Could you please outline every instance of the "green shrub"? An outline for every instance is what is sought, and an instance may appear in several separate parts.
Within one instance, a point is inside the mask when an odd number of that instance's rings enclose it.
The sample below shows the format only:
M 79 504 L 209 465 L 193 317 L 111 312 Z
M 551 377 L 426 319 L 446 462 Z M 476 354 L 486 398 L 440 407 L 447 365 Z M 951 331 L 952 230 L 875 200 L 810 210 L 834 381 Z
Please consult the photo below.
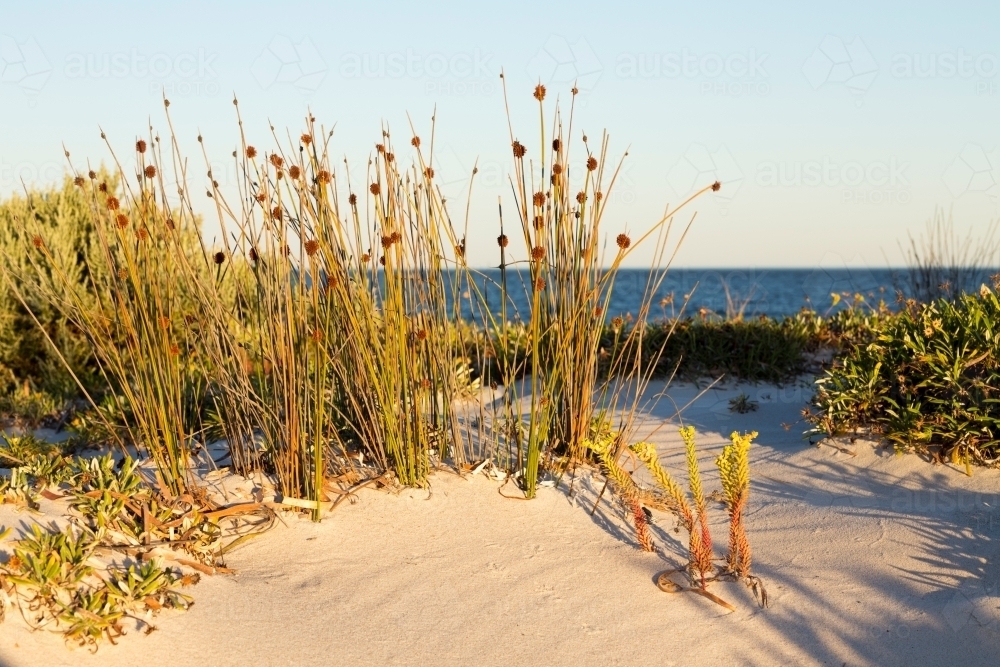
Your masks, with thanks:
M 1000 304 L 996 292 L 983 285 L 978 295 L 964 295 L 952 301 L 943 299 L 925 305 L 909 300 L 898 314 L 878 318 L 873 322 L 870 342 L 847 347 L 834 365 L 818 382 L 814 403 L 818 411 L 809 416 L 815 427 L 810 433 L 836 434 L 855 429 L 869 429 L 891 441 L 899 451 L 928 451 L 951 456 L 953 461 L 988 463 L 996 462 L 1000 445 Z

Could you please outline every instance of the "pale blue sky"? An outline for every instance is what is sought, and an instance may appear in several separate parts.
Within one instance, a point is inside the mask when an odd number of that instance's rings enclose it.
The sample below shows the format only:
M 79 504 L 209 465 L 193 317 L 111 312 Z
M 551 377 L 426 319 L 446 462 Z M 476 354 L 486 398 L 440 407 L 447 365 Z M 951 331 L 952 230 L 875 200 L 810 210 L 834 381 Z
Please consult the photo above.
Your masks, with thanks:
M 407 111 L 423 133 L 436 103 L 438 116 L 437 173 L 455 203 L 475 159 L 481 165 L 468 244 L 473 263 L 495 265 L 496 197 L 510 192 L 504 185 L 510 152 L 498 75 L 505 68 L 519 135 L 531 140 L 537 122 L 530 88 L 538 79 L 565 98 L 575 78 L 581 91 L 575 126 L 596 137 L 606 127 L 616 155 L 630 145 L 626 173 L 606 219 L 607 231 L 641 230 L 695 186 L 722 179 L 723 191 L 700 202 L 698 220 L 677 261 L 682 266 L 881 266 L 902 261 L 896 242 L 921 227 L 937 206 L 953 209 L 959 226 L 983 229 L 1000 211 L 1000 7 L 995 3 L 766 3 L 594 3 L 343 2 L 132 3 L 4 3 L 0 35 L 0 193 L 19 188 L 18 181 L 51 181 L 61 174 L 63 141 L 80 167 L 106 158 L 97 127 L 103 127 L 123 156 L 150 120 L 165 133 L 159 91 L 166 89 L 175 123 L 192 161 L 198 158 L 196 136 L 200 130 L 212 157 L 224 163 L 237 142 L 231 95 L 238 94 L 248 134 L 259 147 L 268 146 L 268 122 L 297 134 L 307 107 L 328 127 L 336 123 L 335 149 L 361 165 L 387 122 L 398 138 L 408 136 Z

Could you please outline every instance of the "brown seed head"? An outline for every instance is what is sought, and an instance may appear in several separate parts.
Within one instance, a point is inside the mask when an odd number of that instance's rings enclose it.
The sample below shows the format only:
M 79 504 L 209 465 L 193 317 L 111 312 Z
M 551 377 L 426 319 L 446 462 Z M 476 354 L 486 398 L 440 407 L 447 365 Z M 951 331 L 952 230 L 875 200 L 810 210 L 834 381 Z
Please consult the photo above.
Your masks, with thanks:
M 561 146 L 561 141 L 558 139 L 553 139 L 552 143 L 552 147 L 553 151 L 557 152 L 560 150 Z
M 135 147 L 137 152 L 141 154 L 145 153 L 147 146 L 146 142 L 141 139 L 136 142 Z
M 586 165 L 589 171 L 595 171 L 598 166 L 598 162 L 596 158 L 592 156 L 588 158 Z
M 271 210 L 271 215 L 274 220 L 280 220 L 282 212 L 280 206 L 276 206 Z
M 422 328 L 416 332 L 416 336 L 418 340 L 423 341 L 428 338 L 428 331 L 424 328 Z
M 603 307 L 599 306 L 597 306 L 594 311 L 595 317 L 599 317 L 602 316 L 603 312 Z
M 224 263 L 226 257 L 225 253 L 221 251 L 217 251 L 213 256 L 213 260 L 216 265 L 220 265 Z
M 88 176 L 91 180 L 95 180 L 97 175 L 95 171 L 91 170 L 88 172 Z
M 169 350 L 169 354 L 172 356 L 179 356 L 180 352 L 180 348 L 175 344 L 174 344 L 170 346 Z
M 419 147 L 420 145 L 420 140 L 419 136 L 414 136 L 411 140 L 411 145 L 415 147 Z
M 275 176 L 277 180 L 279 180 L 283 178 L 284 174 L 283 170 L 281 169 L 277 169 L 276 172 Z
M 623 321 L 620 316 L 616 316 L 616 317 L 612 319 L 612 327 L 616 330 L 620 329 L 623 325 Z
M 252 146 L 247 146 L 246 150 L 246 154 L 247 158 L 252 159 L 257 156 L 257 151 L 255 147 L 251 145 Z
M 385 153 L 385 148 L 384 144 L 380 143 L 376 144 L 376 149 L 378 153 L 383 154 Z
M 269 158 L 270 163 L 276 168 L 280 169 L 283 165 L 283 159 L 280 155 L 276 154 L 271 154 Z
M 153 179 L 156 175 L 157 171 L 155 166 L 149 165 L 144 169 L 144 174 L 147 179 Z
M 629 248 L 631 244 L 631 240 L 629 236 L 624 233 L 620 233 L 616 238 L 616 243 L 620 249 L 624 250 Z
M 579 191 L 576 196 L 576 200 L 579 204 L 583 204 L 586 200 L 586 193 L 582 191 Z
M 141 227 L 136 230 L 136 235 L 139 241 L 143 241 L 147 240 L 149 235 L 148 231 L 145 227 Z
M 601 201 L 603 197 L 603 193 L 599 191 L 597 191 L 594 196 L 596 201 L 599 202 Z
M 158 321 L 161 328 L 165 330 L 170 328 L 171 323 L 169 318 L 165 316 L 161 316 Z
M 380 186 L 377 182 L 373 182 L 370 186 L 369 189 L 372 194 L 376 196 L 380 194 Z
M 74 178 L 74 185 L 81 187 L 85 184 L 85 180 L 82 176 L 78 176 Z
M 539 207 L 544 206 L 545 202 L 545 194 L 542 192 L 536 192 L 533 196 L 533 202 L 534 206 Z
M 534 287 L 536 291 L 541 291 L 545 289 L 546 285 L 545 280 L 541 278 L 537 278 L 534 283 Z
M 175 228 L 175 223 L 173 219 L 168 217 L 165 221 L 165 225 L 168 230 L 174 230 Z
M 120 268 L 117 273 L 119 279 L 124 280 L 128 277 L 128 273 L 126 269 L 124 268 Z
M 289 169 L 289 176 L 294 180 L 298 180 L 301 175 L 301 169 L 296 165 L 292 165 Z
M 372 256 L 368 253 L 366 253 L 362 255 L 362 263 L 366 263 L 370 262 Z
M 113 211 L 114 210 L 118 210 L 120 206 L 119 200 L 115 196 L 111 196 L 107 198 L 106 203 L 108 209 Z
M 98 189 L 100 192 L 105 193 L 108 191 L 107 184 L 103 182 L 99 184 Z
M 518 141 L 514 141 L 512 145 L 514 157 L 519 159 L 524 157 L 527 151 L 526 147 Z
M 533 95 L 536 100 L 540 101 L 544 100 L 546 92 L 545 86 L 539 84 L 535 87 Z
M 267 195 L 263 192 L 258 192 L 255 196 L 256 201 L 260 203 L 264 203 L 267 199 Z
M 116 223 L 118 227 L 123 229 L 129 225 L 129 219 L 127 215 L 121 213 L 116 216 Z
M 337 284 L 337 277 L 329 273 L 326 278 L 326 286 L 328 290 L 335 288 Z
M 713 191 L 719 191 L 721 188 L 721 181 L 717 181 L 713 183 L 711 187 Z
M 572 95 L 577 95 L 579 91 L 577 87 L 574 86 L 571 90 Z
M 39 235 L 33 235 L 32 242 L 33 246 L 37 249 L 41 249 L 44 247 L 44 243 L 43 238 Z
M 540 246 L 534 246 L 531 251 L 531 256 L 533 260 L 539 261 L 545 257 L 545 251 L 544 247 Z
M 434 176 L 434 172 L 433 168 L 429 167 L 428 166 L 425 170 L 425 175 L 427 179 L 432 179 Z
M 323 334 L 322 330 L 318 329 L 314 329 L 310 335 L 312 342 L 317 343 L 321 343 L 323 339 Z
M 312 139 L 311 135 L 307 133 L 303 133 L 300 137 L 300 140 L 302 144 L 307 145 L 311 144 L 312 140 Z
M 308 240 L 305 244 L 305 251 L 307 255 L 311 257 L 316 254 L 319 248 L 319 242 L 316 240 Z
M 257 252 L 255 248 L 251 247 L 249 250 L 248 255 L 250 260 L 255 263 L 258 261 L 259 257 Z
M 391 152 L 389 152 L 385 154 L 385 160 L 390 163 L 394 161 L 394 154 Z
M 386 258 L 384 255 L 379 258 L 379 263 L 381 266 L 385 266 L 386 264 Z
M 381 238 L 381 244 L 384 249 L 387 249 L 391 247 L 393 243 L 393 237 L 389 235 L 383 235 Z
M 352 193 L 351 193 L 348 198 L 349 205 L 354 206 L 356 206 L 357 200 L 356 194 Z
M 330 183 L 331 179 L 331 175 L 329 171 L 325 170 L 321 170 L 317 175 L 317 179 L 320 183 L 325 184 Z
M 544 225 L 544 218 L 540 215 L 536 215 L 533 219 L 533 225 L 536 230 L 541 229 Z
M 504 234 L 497 237 L 498 245 L 502 248 L 506 248 L 509 243 L 508 237 Z

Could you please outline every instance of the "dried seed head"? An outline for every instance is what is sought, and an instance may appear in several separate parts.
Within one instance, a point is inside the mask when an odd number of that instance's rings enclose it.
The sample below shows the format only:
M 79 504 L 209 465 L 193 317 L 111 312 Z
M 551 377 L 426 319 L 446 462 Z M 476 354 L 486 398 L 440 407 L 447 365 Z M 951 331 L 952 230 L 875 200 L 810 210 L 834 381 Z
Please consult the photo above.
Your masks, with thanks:
M 351 193 L 348 198 L 348 202 L 350 206 L 356 206 L 357 202 L 357 198 L 355 194 Z
M 101 193 L 106 193 L 108 189 L 106 183 L 103 182 L 99 184 L 98 189 Z
M 97 175 L 95 171 L 91 170 L 88 173 L 88 178 L 89 176 L 90 180 L 95 180 Z
M 323 334 L 322 330 L 318 329 L 314 329 L 310 335 L 312 342 L 317 343 L 321 343 L 323 339 Z
M 145 153 L 147 146 L 146 142 L 141 139 L 136 142 L 135 147 L 137 152 L 141 154 Z
M 423 341 L 428 338 L 428 331 L 424 328 L 422 328 L 416 332 L 416 336 L 418 340 Z
M 624 233 L 620 233 L 616 238 L 616 243 L 620 249 L 624 250 L 629 248 L 631 244 L 631 240 L 629 236 Z
M 161 328 L 165 330 L 170 328 L 171 323 L 169 318 L 165 316 L 161 316 L 158 321 Z
M 120 203 L 118 199 L 113 196 L 109 196 L 106 201 L 107 208 L 112 211 L 119 209 Z
M 276 172 L 275 176 L 277 180 L 279 180 L 283 178 L 284 174 L 283 170 L 281 169 L 277 169 Z
M 255 248 L 251 247 L 249 250 L 248 255 L 250 260 L 255 263 L 258 261 L 259 257 L 257 252 Z
M 129 222 L 128 216 L 120 213 L 116 217 L 116 223 L 118 227 L 123 229 L 128 226 Z
M 579 204 L 583 204 L 586 200 L 586 193 L 582 191 L 579 191 L 576 196 L 576 200 Z
M 174 357 L 179 356 L 180 352 L 180 348 L 175 344 L 172 344 L 169 349 L 169 354 Z
M 144 174 L 147 179 L 153 179 L 156 175 L 157 171 L 155 166 L 149 165 L 144 169 Z
M 596 158 L 592 156 L 588 158 L 586 165 L 589 171 L 595 171 L 598 166 L 598 162 Z
M 73 179 L 74 185 L 81 187 L 85 184 L 85 180 L 82 176 L 78 176 Z
M 599 306 L 595 306 L 594 313 L 595 317 L 599 317 L 602 316 L 603 312 L 603 307 Z
M 373 182 L 370 186 L 369 189 L 372 194 L 377 196 L 380 192 L 380 186 L 377 182 Z
M 258 192 L 255 196 L 256 201 L 260 203 L 264 203 L 267 199 L 267 195 L 263 192 Z
M 44 246 L 44 241 L 40 235 L 34 235 L 32 238 L 32 242 L 33 246 L 37 249 L 42 249 Z
M 544 206 L 545 202 L 545 194 L 542 192 L 536 192 L 533 196 L 533 202 L 534 206 L 539 207 Z
M 379 263 L 381 266 L 385 266 L 386 264 L 386 258 L 384 255 L 379 258 Z
M 411 145 L 419 148 L 420 144 L 420 140 L 419 136 L 414 136 L 411 140 Z
M 281 220 L 281 210 L 280 206 L 276 206 L 271 210 L 271 215 L 274 220 Z
M 575 96 L 576 95 L 577 95 L 579 91 L 577 87 L 574 86 L 571 90 L 571 94 Z
M 385 148 L 384 144 L 380 143 L 376 144 L 376 149 L 378 153 L 383 154 L 385 153 Z
M 335 275 L 328 274 L 326 278 L 326 286 L 327 290 L 335 288 L 337 284 L 337 279 Z
M 623 324 L 623 320 L 620 316 L 616 316 L 616 317 L 612 319 L 612 325 L 613 329 L 617 330 L 621 328 Z
M 391 152 L 389 152 L 385 154 L 385 160 L 390 163 L 394 161 L 394 154 Z
M 552 147 L 553 151 L 557 152 L 560 150 L 561 146 L 561 141 L 558 139 L 553 139 L 552 143 Z
M 173 219 L 168 217 L 165 221 L 165 225 L 168 230 L 174 230 L 175 228 L 175 223 Z
M 545 251 L 544 247 L 540 246 L 534 246 L 531 251 L 531 255 L 532 259 L 537 261 L 543 259 L 545 255 Z
M 213 256 L 213 260 L 216 265 L 220 265 L 224 263 L 226 256 L 223 251 L 217 251 Z
M 603 197 L 603 193 L 599 191 L 595 192 L 595 198 L 596 202 L 600 202 L 601 201 Z
M 393 244 L 393 240 L 392 236 L 388 235 L 383 235 L 381 238 L 381 244 L 384 249 L 388 249 Z
M 307 255 L 311 257 L 316 254 L 319 248 L 319 242 L 316 240 L 308 240 L 305 244 L 305 251 Z
M 136 230 L 136 235 L 139 241 L 145 241 L 149 237 L 148 231 L 145 227 L 141 227 Z
M 283 159 L 280 155 L 276 154 L 272 154 L 269 158 L 270 163 L 276 168 L 280 169 L 283 165 Z
M 434 176 L 434 171 L 432 167 L 427 167 L 424 172 L 427 179 L 432 179 Z
M 128 273 L 126 269 L 124 268 L 120 268 L 117 273 L 119 279 L 124 280 L 128 277 Z
M 430 379 L 426 378 L 422 378 L 424 379 L 421 379 L 420 384 L 421 388 L 426 390 L 431 388 L 432 384 Z
M 320 183 L 325 184 L 330 183 L 331 179 L 331 175 L 329 171 L 325 170 L 321 170 L 317 175 L 317 179 Z
M 537 278 L 534 283 L 534 287 L 536 291 L 541 291 L 545 289 L 546 285 L 545 280 L 541 278 Z
M 502 248 L 506 248 L 509 243 L 509 239 L 505 234 L 501 234 L 497 239 L 498 245 Z
M 721 181 L 717 181 L 713 183 L 711 187 L 713 191 L 719 191 L 721 188 Z
M 312 139 L 311 135 L 307 133 L 303 133 L 300 137 L 301 144 L 308 145 L 312 143 Z
M 252 146 L 247 146 L 246 150 L 246 154 L 247 158 L 252 159 L 257 156 L 257 151 L 255 147 L 251 145 Z
M 554 163 L 551 168 L 552 172 L 554 175 L 558 175 L 562 173 L 562 165 L 558 163 Z
M 544 225 L 544 218 L 540 215 L 536 215 L 533 219 L 533 225 L 536 230 L 541 229 Z
M 539 84 L 535 87 L 533 95 L 536 100 L 540 101 L 544 100 L 545 95 L 546 93 L 546 89 L 544 85 Z
M 289 169 L 289 175 L 293 180 L 298 180 L 301 175 L 301 171 L 299 167 L 295 165 L 291 165 Z
M 518 141 L 514 141 L 512 145 L 513 153 L 515 157 L 519 159 L 524 157 L 527 151 L 526 147 Z
M 372 256 L 368 253 L 364 253 L 362 256 L 362 263 L 366 263 L 370 262 Z

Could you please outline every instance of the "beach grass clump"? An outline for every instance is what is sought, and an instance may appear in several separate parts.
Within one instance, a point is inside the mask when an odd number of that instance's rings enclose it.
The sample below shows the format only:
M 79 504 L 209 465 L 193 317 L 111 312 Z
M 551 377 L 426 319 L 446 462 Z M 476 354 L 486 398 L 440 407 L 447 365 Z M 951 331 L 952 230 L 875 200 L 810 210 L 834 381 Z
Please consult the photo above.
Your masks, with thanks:
M 574 128 L 574 107 L 577 89 L 572 88 L 570 108 L 564 120 L 557 102 L 554 113 L 546 113 L 547 88 L 539 83 L 532 92 L 538 107 L 538 133 L 523 144 L 511 125 L 510 138 L 515 167 L 511 179 L 517 222 L 514 232 L 523 239 L 524 259 L 517 259 L 502 217 L 499 237 L 502 301 L 498 320 L 492 319 L 494 358 L 499 359 L 504 387 L 504 440 L 506 459 L 518 476 L 526 497 L 534 497 L 541 463 L 547 459 L 556 473 L 587 456 L 586 440 L 596 416 L 622 408 L 626 415 L 634 414 L 622 400 L 629 395 L 636 401 L 656 365 L 657 353 L 643 357 L 645 326 L 624 326 L 623 318 L 608 312 L 617 272 L 627 257 L 646 242 L 652 244 L 653 266 L 636 323 L 646 323 L 654 294 L 662 282 L 665 269 L 684 236 L 682 232 L 668 253 L 674 214 L 698 196 L 721 187 L 718 182 L 707 186 L 670 210 L 635 239 L 623 228 L 610 233 L 603 222 L 624 158 L 612 160 L 607 133 L 596 143 Z M 529 312 L 521 315 L 523 327 L 511 326 L 508 320 L 508 269 L 526 264 Z M 607 357 L 603 335 L 610 320 L 613 349 L 629 351 Z M 607 255 L 604 248 L 613 232 L 615 244 Z M 522 399 L 528 403 L 526 416 L 521 415 Z
M 815 426 L 808 434 L 834 436 L 863 429 L 886 439 L 900 452 L 915 451 L 964 465 L 971 475 L 971 464 L 995 465 L 1000 458 L 1000 352 L 998 327 L 1000 310 L 996 289 L 982 284 L 978 293 L 924 303 L 908 299 L 897 314 L 879 319 L 872 326 L 872 339 L 868 344 L 849 347 L 842 351 L 832 367 L 817 381 L 812 412 L 807 416 Z

